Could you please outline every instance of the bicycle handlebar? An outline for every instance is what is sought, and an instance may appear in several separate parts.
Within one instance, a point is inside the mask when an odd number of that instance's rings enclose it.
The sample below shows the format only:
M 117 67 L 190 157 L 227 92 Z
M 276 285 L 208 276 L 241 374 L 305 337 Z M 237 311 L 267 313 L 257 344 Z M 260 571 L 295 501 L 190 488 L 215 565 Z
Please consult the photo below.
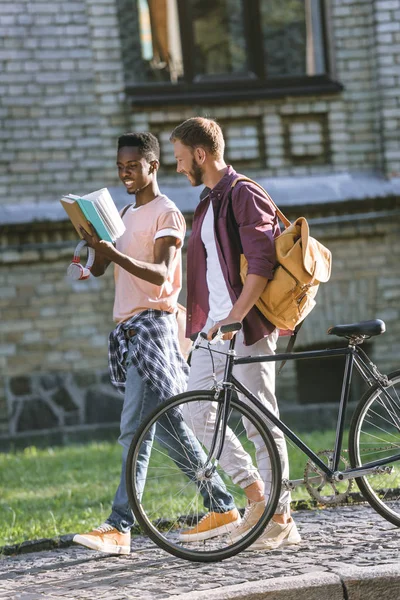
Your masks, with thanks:
M 216 336 L 224 335 L 223 334 L 232 332 L 236 332 L 242 329 L 242 325 L 240 322 L 237 322 L 233 323 L 221 326 L 212 336 L 213 340 Z M 206 339 L 207 337 L 207 333 L 203 332 L 198 333 L 202 338 Z

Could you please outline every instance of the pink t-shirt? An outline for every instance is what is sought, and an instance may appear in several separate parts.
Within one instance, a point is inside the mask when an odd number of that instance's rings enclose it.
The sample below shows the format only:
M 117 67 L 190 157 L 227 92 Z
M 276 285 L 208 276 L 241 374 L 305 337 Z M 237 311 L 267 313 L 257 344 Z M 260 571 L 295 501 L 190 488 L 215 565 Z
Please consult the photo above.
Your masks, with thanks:
M 186 229 L 186 225 L 183 216 L 173 202 L 162 194 L 149 203 L 136 208 L 131 207 L 126 212 L 123 218 L 126 230 L 116 243 L 116 247 L 120 252 L 138 260 L 150 263 L 154 263 L 154 243 L 157 238 L 168 236 L 173 236 L 177 238 L 177 251 L 171 267 L 168 279 L 161 287 L 143 280 L 129 273 L 118 265 L 114 267 L 115 283 L 115 296 L 113 316 L 115 322 L 119 323 L 125 321 L 138 312 L 148 309 L 162 310 L 173 313 L 176 309 L 178 296 L 181 288 L 182 280 L 181 247 L 183 243 Z

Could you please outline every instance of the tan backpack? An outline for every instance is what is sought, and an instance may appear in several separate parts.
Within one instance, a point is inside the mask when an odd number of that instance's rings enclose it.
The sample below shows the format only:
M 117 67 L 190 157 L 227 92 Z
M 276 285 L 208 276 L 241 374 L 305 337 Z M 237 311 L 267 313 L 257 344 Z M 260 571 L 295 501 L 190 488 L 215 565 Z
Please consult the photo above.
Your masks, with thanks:
M 273 279 L 269 281 L 256 305 L 262 314 L 273 324 L 280 329 L 294 331 L 315 306 L 315 297 L 320 283 L 328 282 L 331 272 L 331 252 L 323 245 L 309 235 L 309 227 L 307 221 L 304 217 L 299 217 L 292 223 L 285 217 L 262 186 L 250 179 L 243 177 L 238 177 L 232 184 L 232 190 L 239 181 L 248 181 L 260 188 L 275 208 L 278 215 L 285 228 L 275 240 L 275 245 L 277 265 L 274 271 Z M 242 253 L 240 261 L 240 273 L 243 284 L 247 275 L 247 261 Z

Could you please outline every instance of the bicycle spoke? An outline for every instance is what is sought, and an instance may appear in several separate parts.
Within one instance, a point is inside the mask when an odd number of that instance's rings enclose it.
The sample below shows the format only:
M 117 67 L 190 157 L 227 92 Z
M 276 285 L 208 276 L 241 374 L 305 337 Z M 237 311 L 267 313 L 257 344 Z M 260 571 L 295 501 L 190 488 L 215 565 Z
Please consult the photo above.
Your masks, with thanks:
M 265 510 L 261 517 L 266 521 L 274 509 L 279 496 L 281 479 L 279 455 L 269 433 L 252 409 L 235 400 L 227 414 L 228 422 L 225 444 L 232 444 L 238 453 L 233 461 L 225 451 L 225 445 L 219 463 L 214 462 L 212 476 L 203 470 L 208 451 L 207 446 L 213 435 L 212 425 L 217 406 L 213 392 L 205 392 L 199 397 L 185 393 L 182 398 L 189 397 L 185 405 L 179 396 L 174 406 L 172 400 L 144 424 L 133 441 L 128 456 L 128 495 L 133 510 L 140 523 L 158 544 L 175 555 L 194 560 L 217 560 L 235 554 L 241 546 L 247 546 L 258 532 L 258 528 L 252 529 L 243 539 L 236 543 L 226 534 L 234 528 L 237 517 L 234 512 L 230 521 L 218 516 L 227 502 L 231 507 L 233 498 L 237 508 L 244 509 L 248 501 L 243 490 L 233 477 L 238 468 L 236 462 L 239 455 L 250 472 L 257 472 L 256 457 L 256 448 L 247 438 L 242 416 L 251 421 L 265 443 L 266 464 L 271 464 L 271 471 L 264 473 L 268 490 Z M 145 455 L 139 448 L 154 424 L 158 433 L 150 455 L 146 472 L 140 475 L 140 457 Z M 173 414 L 178 407 L 187 418 L 186 422 L 177 422 Z M 194 422 L 196 412 L 205 416 L 205 422 Z M 216 535 L 212 527 L 217 527 L 221 535 Z M 223 525 L 213 525 L 214 521 Z M 196 436 L 190 437 L 195 430 Z M 244 442 L 246 450 L 241 447 Z
M 353 466 L 360 466 L 383 458 L 387 459 L 399 453 L 400 443 L 400 406 L 398 402 L 400 387 L 400 371 L 391 376 L 390 385 L 385 388 L 385 393 L 379 389 L 372 390 L 365 395 L 356 410 L 350 430 L 350 446 L 351 458 Z M 385 518 L 400 527 L 400 461 L 393 460 L 383 467 L 377 468 L 370 474 L 356 479 L 363 494 L 373 507 Z M 390 395 L 390 400 L 386 395 Z

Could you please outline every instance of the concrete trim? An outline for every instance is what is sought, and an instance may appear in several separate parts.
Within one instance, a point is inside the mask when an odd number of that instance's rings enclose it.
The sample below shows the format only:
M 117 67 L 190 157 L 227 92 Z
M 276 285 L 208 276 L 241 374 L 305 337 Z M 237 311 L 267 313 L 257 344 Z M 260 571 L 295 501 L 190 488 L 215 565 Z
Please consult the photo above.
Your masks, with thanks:
M 399 597 L 400 591 L 400 564 L 381 565 L 374 567 L 342 567 L 336 570 L 333 563 L 333 572 L 317 572 L 309 573 L 299 576 L 273 578 L 261 581 L 245 582 L 241 584 L 192 592 L 180 595 L 168 596 L 172 600 L 210 600 L 264 600 L 377 600 L 393 600 Z
M 272 578 L 267 580 L 248 582 L 231 586 L 216 588 L 169 597 L 170 599 L 189 600 L 232 600 L 325 600 L 343 600 L 344 596 L 342 584 L 339 576 L 331 573 L 320 572 L 316 573 L 309 573 L 299 576 Z
M 367 172 L 344 172 L 305 176 L 292 176 L 269 178 L 253 175 L 258 182 L 267 189 L 278 205 L 282 207 L 290 207 L 308 205 L 320 205 L 345 202 L 388 197 L 396 197 L 400 195 L 400 178 L 385 179 L 381 173 Z M 0 216 L 0 223 L 6 225 L 48 221 L 53 222 L 69 220 L 57 198 L 51 199 L 47 198 L 37 203 L 17 203 L 3 204 Z M 198 204 L 201 187 L 192 187 L 181 179 L 165 180 L 161 179 L 159 183 L 163 193 L 170 197 L 183 213 L 192 213 Z M 107 187 L 119 209 L 131 201 L 123 185 Z M 85 193 L 92 190 L 81 190 Z
M 346 600 L 394 600 L 400 597 L 400 563 L 394 564 L 381 565 L 370 568 L 353 567 L 351 566 L 340 568 L 337 572 L 341 579 L 347 594 Z M 333 564 L 333 571 L 335 571 Z

